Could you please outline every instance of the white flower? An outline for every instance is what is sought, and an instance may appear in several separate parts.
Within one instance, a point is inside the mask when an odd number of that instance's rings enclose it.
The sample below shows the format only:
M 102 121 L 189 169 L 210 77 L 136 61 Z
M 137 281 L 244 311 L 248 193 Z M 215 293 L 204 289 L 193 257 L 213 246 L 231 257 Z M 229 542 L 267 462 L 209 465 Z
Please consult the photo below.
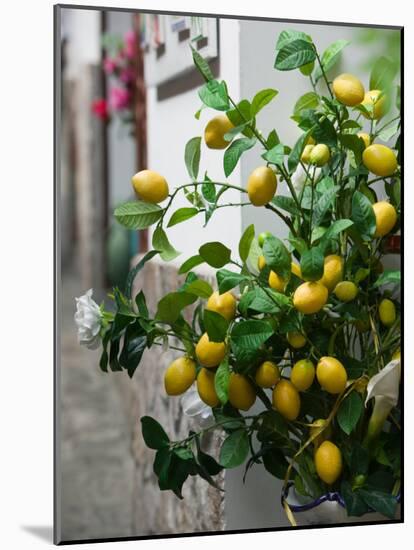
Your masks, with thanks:
M 196 389 L 192 388 L 185 393 L 181 399 L 181 404 L 184 414 L 194 419 L 197 424 L 202 428 L 208 428 L 214 424 L 214 416 L 211 408 L 201 400 Z
M 392 409 L 398 404 L 400 378 L 401 372 L 400 359 L 394 359 L 387 364 L 382 370 L 371 378 L 367 386 L 367 394 L 365 406 L 370 399 L 375 398 L 375 403 L 368 427 L 368 439 L 371 440 L 377 436 L 380 432 L 384 423 Z
M 92 298 L 93 289 L 89 289 L 84 295 L 79 298 L 75 298 L 76 304 L 76 312 L 74 316 L 74 319 L 78 329 L 78 338 L 81 345 L 85 345 L 89 349 L 97 349 L 100 342 L 100 332 L 102 315 L 99 306 Z
M 293 173 L 291 177 L 292 183 L 296 193 L 298 196 L 302 191 L 304 186 L 307 179 L 307 173 L 302 164 L 298 164 L 297 168 Z M 313 170 L 315 171 L 313 179 L 315 183 L 317 181 L 321 173 L 321 169 L 319 168 L 314 169 L 312 166 L 307 169 L 309 174 L 312 178 Z

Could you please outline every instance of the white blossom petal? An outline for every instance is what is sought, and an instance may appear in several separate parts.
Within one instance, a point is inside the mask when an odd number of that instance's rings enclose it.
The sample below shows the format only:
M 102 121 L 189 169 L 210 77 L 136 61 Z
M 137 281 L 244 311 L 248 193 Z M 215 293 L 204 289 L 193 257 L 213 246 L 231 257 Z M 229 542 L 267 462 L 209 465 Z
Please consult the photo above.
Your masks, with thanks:
M 85 346 L 89 349 L 95 349 L 99 347 L 100 341 L 100 332 L 102 316 L 98 304 L 92 299 L 93 289 L 89 289 L 84 295 L 78 298 L 75 298 L 76 306 L 76 311 L 74 316 L 74 320 L 78 329 L 78 339 L 80 344 Z
M 397 405 L 399 393 L 400 373 L 401 368 L 400 365 L 400 359 L 394 359 L 387 364 L 382 370 L 371 378 L 367 386 L 367 395 L 365 405 L 372 398 L 376 398 L 377 402 L 378 397 L 382 397 L 381 401 L 388 404 L 391 408 Z

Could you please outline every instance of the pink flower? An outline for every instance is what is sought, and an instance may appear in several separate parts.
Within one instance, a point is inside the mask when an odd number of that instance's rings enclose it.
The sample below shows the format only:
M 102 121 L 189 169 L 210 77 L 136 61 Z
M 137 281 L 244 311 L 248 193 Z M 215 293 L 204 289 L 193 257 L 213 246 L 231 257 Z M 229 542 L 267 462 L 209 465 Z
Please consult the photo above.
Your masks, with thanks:
M 122 68 L 120 75 L 120 80 L 126 84 L 127 84 L 133 81 L 135 76 L 134 71 L 131 67 L 127 67 L 123 69 Z
M 134 31 L 129 31 L 125 34 L 124 39 L 124 50 L 125 54 L 128 59 L 132 59 L 135 57 L 136 53 L 136 36 Z
M 106 57 L 103 61 L 103 66 L 105 73 L 110 74 L 112 74 L 115 70 L 117 66 L 116 61 L 116 60 L 109 57 Z
M 107 101 L 102 98 L 98 98 L 100 99 L 96 99 L 92 102 L 91 109 L 94 115 L 98 118 L 102 120 L 107 120 L 109 116 L 108 109 Z
M 131 96 L 130 92 L 124 88 L 120 87 L 113 87 L 110 91 L 110 97 L 109 99 L 111 107 L 116 111 L 120 111 L 129 107 Z

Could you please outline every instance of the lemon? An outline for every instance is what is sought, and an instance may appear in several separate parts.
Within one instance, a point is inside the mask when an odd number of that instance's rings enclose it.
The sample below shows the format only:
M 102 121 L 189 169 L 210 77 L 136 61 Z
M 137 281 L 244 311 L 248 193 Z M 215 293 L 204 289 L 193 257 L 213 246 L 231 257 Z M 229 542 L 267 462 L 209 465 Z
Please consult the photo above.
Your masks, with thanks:
M 359 104 L 363 101 L 365 92 L 364 88 L 360 80 L 352 74 L 344 73 L 335 78 L 332 85 L 334 94 L 338 101 L 347 106 L 354 106 Z
M 309 135 L 306 141 L 306 145 L 315 145 L 316 143 L 315 139 L 310 135 Z
M 265 240 L 269 237 L 273 235 L 268 231 L 267 231 L 259 234 L 258 238 L 258 242 L 260 247 L 263 247 Z
M 316 372 L 317 379 L 322 388 L 329 393 L 334 394 L 338 394 L 343 392 L 346 386 L 347 380 L 347 373 L 343 365 L 340 361 L 333 357 L 321 357 L 317 365 Z
M 224 135 L 234 128 L 233 124 L 231 122 L 226 115 L 222 114 L 216 116 L 209 121 L 205 128 L 204 135 L 205 142 L 208 148 L 213 149 L 224 149 L 228 146 L 230 142 L 224 139 Z
M 279 368 L 274 362 L 270 361 L 264 361 L 259 367 L 256 372 L 255 376 L 255 380 L 258 386 L 265 388 L 269 388 L 274 386 L 278 382 L 280 378 Z
M 286 285 L 286 281 L 276 273 L 272 270 L 269 275 L 268 282 L 270 287 L 275 290 L 282 293 L 284 290 Z
M 246 377 L 240 374 L 232 373 L 230 376 L 228 388 L 228 397 L 229 401 L 235 408 L 246 411 L 252 407 L 256 399 L 256 394 L 252 385 Z
M 330 150 L 326 144 L 318 144 L 312 147 L 314 148 L 310 152 L 309 156 L 309 160 L 310 164 L 317 165 L 315 166 L 321 167 L 325 165 L 329 161 L 330 157 Z
M 293 367 L 291 372 L 290 379 L 292 383 L 298 391 L 305 391 L 310 388 L 313 382 L 315 375 L 315 368 L 312 362 L 308 359 L 303 359 L 296 362 Z
M 358 293 L 358 288 L 356 284 L 350 281 L 342 281 L 337 284 L 334 290 L 334 293 L 339 300 L 343 302 L 349 302 L 355 299 Z
M 386 201 L 381 201 L 372 205 L 374 212 L 376 220 L 376 230 L 374 236 L 377 237 L 383 237 L 389 233 L 394 227 L 397 221 L 397 213 L 393 205 L 392 205 Z
M 179 395 L 183 393 L 192 385 L 196 378 L 196 369 L 195 362 L 189 358 L 184 356 L 176 359 L 170 364 L 165 373 L 164 378 L 164 384 L 167 395 L 174 396 Z
M 363 116 L 370 119 L 380 119 L 386 113 L 387 109 L 387 99 L 385 95 L 379 90 L 373 90 L 366 92 L 363 100 L 361 104 L 365 107 L 369 107 L 367 110 L 371 113 L 368 115 L 364 112 L 362 112 Z
M 199 372 L 197 379 L 197 390 L 200 397 L 202 401 L 206 404 L 211 407 L 216 407 L 219 403 L 219 399 L 216 392 L 215 387 L 215 374 L 213 371 L 203 368 Z
M 163 176 L 151 170 L 142 170 L 134 175 L 131 180 L 132 185 L 139 198 L 150 203 L 158 203 L 164 201 L 167 197 L 169 193 L 169 190 L 167 182 Z
M 304 335 L 298 332 L 288 332 L 287 335 L 287 339 L 291 347 L 296 348 L 294 349 L 299 349 L 305 346 L 306 344 L 306 339 Z
M 328 291 L 326 287 L 319 282 L 305 282 L 298 287 L 295 292 L 293 298 L 293 303 L 295 308 L 302 313 L 307 314 L 312 314 L 318 312 L 326 304 L 328 297 Z
M 324 270 L 323 275 L 319 282 L 321 283 L 331 292 L 342 279 L 343 275 L 343 260 L 340 256 L 336 255 L 327 255 L 324 260 Z
M 294 262 L 292 262 L 291 265 L 291 272 L 296 276 L 299 278 L 302 278 L 302 274 L 300 266 Z
M 282 416 L 291 421 L 295 420 L 299 415 L 301 403 L 299 393 L 293 384 L 289 380 L 282 379 L 275 387 L 272 394 L 272 400 L 273 406 Z
M 309 144 L 305 146 L 301 156 L 301 162 L 308 164 L 310 161 L 310 155 L 314 147 L 314 144 Z
M 397 168 L 397 159 L 395 153 L 387 146 L 380 144 L 372 144 L 363 151 L 362 157 L 363 163 L 367 169 L 376 175 L 382 177 L 386 177 L 392 175 Z
M 258 258 L 258 269 L 261 271 L 266 265 L 266 261 L 264 255 L 260 255 Z
M 220 314 L 226 319 L 230 321 L 235 318 L 236 308 L 236 300 L 231 292 L 226 292 L 220 295 L 216 290 L 209 298 L 206 305 L 206 309 Z
M 314 459 L 316 471 L 321 480 L 330 485 L 334 483 L 339 477 L 342 471 L 342 455 L 339 449 L 335 444 L 328 440 L 322 442 L 316 451 Z
M 381 323 L 385 326 L 389 327 L 395 322 L 396 318 L 396 309 L 394 303 L 389 299 L 386 298 L 380 301 L 379 308 L 379 315 Z
M 224 358 L 226 353 L 226 345 L 222 342 L 212 342 L 210 341 L 207 333 L 204 333 L 198 342 L 195 349 L 196 356 L 200 364 L 204 366 L 209 368 L 218 366 Z
M 400 349 L 399 349 L 395 351 L 392 356 L 392 360 L 400 360 L 401 358 L 401 353 Z
M 371 144 L 370 135 L 364 132 L 359 132 L 358 131 L 357 136 L 360 137 L 363 141 L 366 149 Z
M 317 432 L 318 432 L 320 428 L 326 426 L 324 430 L 316 436 L 313 442 L 315 448 L 319 447 L 322 442 L 331 437 L 332 433 L 332 429 L 330 423 L 328 426 L 326 419 L 318 419 L 312 422 L 313 425 L 310 429 L 309 435 L 312 436 Z
M 266 166 L 260 166 L 251 173 L 248 179 L 247 186 L 247 190 L 250 201 L 254 206 L 262 206 L 268 203 L 274 197 L 277 187 L 277 178 L 273 170 Z

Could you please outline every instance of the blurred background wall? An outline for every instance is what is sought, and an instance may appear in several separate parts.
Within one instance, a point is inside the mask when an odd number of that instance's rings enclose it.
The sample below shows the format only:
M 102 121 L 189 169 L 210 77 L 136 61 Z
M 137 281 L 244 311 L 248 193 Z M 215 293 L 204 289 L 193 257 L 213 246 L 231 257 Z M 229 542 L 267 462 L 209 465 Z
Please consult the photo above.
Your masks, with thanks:
M 243 467 L 227 471 L 221 482 L 226 489 L 225 498 L 200 481 L 189 484 L 184 502 L 159 492 L 152 471 L 152 453 L 143 447 L 137 418 L 146 413 L 154 416 L 178 435 L 188 429 L 189 421 L 183 417 L 178 399 L 163 398 L 162 373 L 171 356 L 148 351 L 132 382 L 122 373 L 103 374 L 98 368 L 98 353 L 79 348 L 73 321 L 74 298 L 93 286 L 95 300 L 100 301 L 112 284 L 122 285 L 131 261 L 148 247 L 152 234 L 128 232 L 111 219 L 114 206 L 133 197 L 129 179 L 137 170 L 148 167 L 165 175 L 171 188 L 187 182 L 184 160 L 184 144 L 192 137 L 201 135 L 212 113 L 205 108 L 198 121 L 193 114 L 201 107 L 196 91 L 201 82 L 189 69 L 171 81 L 157 82 L 157 59 L 165 71 L 174 73 L 174 65 L 191 64 L 190 42 L 193 21 L 161 16 L 158 21 L 146 19 L 146 32 L 137 13 L 61 9 L 62 66 L 61 71 L 62 109 L 60 129 L 61 166 L 60 191 L 60 223 L 62 243 L 60 431 L 59 442 L 61 481 L 61 531 L 63 540 L 141 535 L 163 532 L 255 528 L 288 525 L 279 505 L 281 483 L 259 467 L 253 468 L 242 485 Z M 381 54 L 399 55 L 398 32 L 329 26 L 224 19 L 218 22 L 218 51 L 213 60 L 216 77 L 225 79 L 233 99 L 251 98 L 260 88 L 278 88 L 279 96 L 258 116 L 258 125 L 265 134 L 275 126 L 283 143 L 294 144 L 299 130 L 289 116 L 298 97 L 309 90 L 308 80 L 297 71 L 280 73 L 273 69 L 276 39 L 282 28 L 296 28 L 311 34 L 320 51 L 339 38 L 351 41 L 334 72 L 351 72 L 360 76 L 366 85 L 371 63 Z M 253 222 L 257 232 L 267 229 L 283 237 L 286 233 L 283 225 L 266 211 L 251 207 L 218 210 L 206 229 L 199 218 L 169 229 L 170 242 L 183 254 L 167 267 L 154 261 L 136 283 L 147 291 L 154 306 L 160 295 L 178 284 L 176 266 L 195 253 L 202 242 L 220 240 L 235 250 L 243 230 Z M 112 88 L 120 88 L 120 81 L 107 61 L 119 41 L 126 44 L 134 35 L 139 46 L 129 61 L 133 71 L 124 84 L 130 95 L 113 95 Z M 247 152 L 230 178 L 235 185 L 244 186 L 251 170 L 261 162 L 258 151 Z M 207 170 L 212 179 L 222 180 L 222 153 L 202 147 L 201 171 Z M 237 192 L 228 192 L 229 201 L 241 202 Z M 175 56 L 166 58 L 170 47 L 175 47 Z M 205 442 L 213 450 L 217 441 Z M 206 276 L 212 275 L 207 268 L 202 268 Z

